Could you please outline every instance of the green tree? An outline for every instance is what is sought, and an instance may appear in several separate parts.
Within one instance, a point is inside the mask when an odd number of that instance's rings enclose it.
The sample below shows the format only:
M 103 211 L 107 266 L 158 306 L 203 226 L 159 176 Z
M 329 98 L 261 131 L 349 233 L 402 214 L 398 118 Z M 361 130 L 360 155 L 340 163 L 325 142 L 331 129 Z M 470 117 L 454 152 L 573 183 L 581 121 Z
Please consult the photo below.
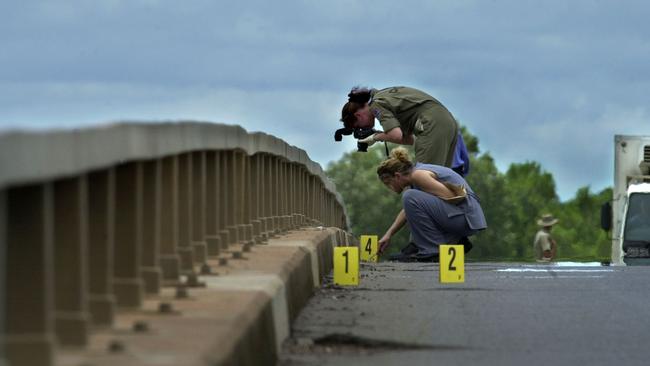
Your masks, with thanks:
M 562 204 L 557 216 L 560 221 L 553 233 L 558 242 L 558 258 L 562 259 L 585 260 L 606 260 L 610 257 L 611 242 L 608 238 L 608 234 L 600 229 L 600 209 L 603 204 L 611 199 L 612 191 L 608 188 L 596 194 L 591 193 L 589 187 L 582 187 L 576 193 L 574 198 Z
M 543 171 L 539 163 L 535 162 L 527 162 L 516 164 L 511 164 L 505 175 L 506 187 L 506 199 L 512 203 L 508 205 L 510 209 L 505 219 L 508 236 L 506 242 L 510 248 L 510 257 L 517 259 L 533 258 L 532 245 L 534 236 L 538 229 L 536 221 L 544 212 L 556 212 L 559 202 L 555 189 L 554 179 L 550 173 Z

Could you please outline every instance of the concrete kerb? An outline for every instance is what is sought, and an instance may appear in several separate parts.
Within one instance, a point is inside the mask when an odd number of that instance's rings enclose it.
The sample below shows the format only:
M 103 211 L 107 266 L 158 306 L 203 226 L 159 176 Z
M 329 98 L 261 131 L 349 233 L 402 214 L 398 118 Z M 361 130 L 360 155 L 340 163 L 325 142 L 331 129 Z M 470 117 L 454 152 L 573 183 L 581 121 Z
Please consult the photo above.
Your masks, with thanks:
M 240 260 L 230 260 L 226 266 L 218 266 L 215 258 L 209 258 L 208 263 L 217 270 L 212 275 L 201 275 L 198 279 L 206 287 L 188 288 L 188 298 L 176 299 L 172 288 L 164 288 L 159 295 L 148 297 L 140 310 L 118 313 L 113 329 L 91 334 L 91 345 L 85 350 L 65 352 L 57 361 L 57 365 L 71 366 L 85 363 L 97 366 L 118 364 L 123 365 L 145 365 L 157 360 L 167 360 L 172 364 L 195 365 L 253 365 L 274 363 L 283 343 L 290 335 L 290 326 L 320 283 L 320 279 L 331 271 L 335 232 L 339 229 L 307 227 L 270 240 L 268 245 L 255 246 Z M 144 318 L 151 330 L 146 334 L 135 334 L 127 331 L 133 322 Z M 116 341 L 124 345 L 125 352 L 106 353 L 106 344 Z M 157 307 L 165 301 L 174 309 L 172 314 L 160 314 Z

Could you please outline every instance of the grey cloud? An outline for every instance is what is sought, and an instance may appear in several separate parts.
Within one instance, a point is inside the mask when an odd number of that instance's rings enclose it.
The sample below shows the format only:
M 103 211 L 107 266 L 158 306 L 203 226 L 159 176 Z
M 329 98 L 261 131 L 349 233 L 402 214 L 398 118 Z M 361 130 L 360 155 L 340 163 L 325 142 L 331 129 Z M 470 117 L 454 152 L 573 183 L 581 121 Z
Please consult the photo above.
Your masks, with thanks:
M 271 132 L 298 146 L 305 144 L 310 154 L 324 165 L 355 145 L 352 141 L 335 145 L 330 139 L 348 88 L 357 84 L 379 87 L 399 84 L 420 87 L 440 99 L 481 141 L 481 149 L 491 152 L 503 169 L 512 161 L 538 160 L 556 176 L 563 198 L 568 198 L 579 185 L 591 184 L 601 187 L 607 184 L 612 170 L 606 163 L 613 133 L 650 133 L 646 96 L 650 81 L 646 71 L 650 56 L 649 27 L 650 6 L 642 1 L 432 1 L 299 1 L 277 2 L 260 1 L 218 2 L 205 0 L 180 3 L 150 0 L 93 0 L 8 2 L 0 13 L 0 65 L 0 123 L 1 128 L 32 126 L 88 124 L 118 119 L 173 119 L 191 118 L 241 124 L 247 129 Z

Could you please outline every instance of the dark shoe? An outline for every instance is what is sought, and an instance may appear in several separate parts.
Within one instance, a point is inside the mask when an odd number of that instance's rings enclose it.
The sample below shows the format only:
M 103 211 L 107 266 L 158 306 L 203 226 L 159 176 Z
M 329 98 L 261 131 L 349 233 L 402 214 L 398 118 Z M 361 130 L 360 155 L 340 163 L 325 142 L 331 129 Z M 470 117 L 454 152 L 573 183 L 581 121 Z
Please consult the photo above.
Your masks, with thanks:
M 400 250 L 400 253 L 406 255 L 411 255 L 416 254 L 419 250 L 416 245 L 412 242 L 411 242 L 408 244 Z
M 438 263 L 439 263 L 439 254 L 435 254 L 424 257 L 416 257 L 416 261 L 419 262 Z
M 472 243 L 471 242 L 468 237 L 463 237 L 459 240 L 459 244 L 462 244 L 464 247 L 464 253 L 468 253 L 473 247 Z
M 418 256 L 414 254 L 404 254 L 400 252 L 400 253 L 393 254 L 389 256 L 389 261 L 406 262 L 418 262 L 439 263 L 439 254 L 434 254 L 426 256 Z
M 401 252 L 393 254 L 391 254 L 388 259 L 391 261 L 404 262 L 416 262 L 417 260 L 412 254 L 408 254 L 408 255 Z

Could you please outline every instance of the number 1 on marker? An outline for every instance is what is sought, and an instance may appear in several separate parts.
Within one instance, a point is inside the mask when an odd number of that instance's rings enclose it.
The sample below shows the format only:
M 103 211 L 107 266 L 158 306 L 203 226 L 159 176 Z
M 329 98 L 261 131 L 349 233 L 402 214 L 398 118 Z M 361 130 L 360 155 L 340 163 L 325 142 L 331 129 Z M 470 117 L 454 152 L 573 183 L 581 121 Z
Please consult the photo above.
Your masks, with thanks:
M 359 285 L 359 247 L 334 247 L 334 283 L 338 285 Z
M 439 256 L 440 260 L 439 267 L 440 271 L 439 278 L 441 283 L 464 283 L 464 245 L 440 245 L 439 248 L 440 253 Z
M 360 237 L 361 255 L 361 260 L 369 262 L 377 262 L 378 256 L 378 237 L 375 235 L 363 235 Z

